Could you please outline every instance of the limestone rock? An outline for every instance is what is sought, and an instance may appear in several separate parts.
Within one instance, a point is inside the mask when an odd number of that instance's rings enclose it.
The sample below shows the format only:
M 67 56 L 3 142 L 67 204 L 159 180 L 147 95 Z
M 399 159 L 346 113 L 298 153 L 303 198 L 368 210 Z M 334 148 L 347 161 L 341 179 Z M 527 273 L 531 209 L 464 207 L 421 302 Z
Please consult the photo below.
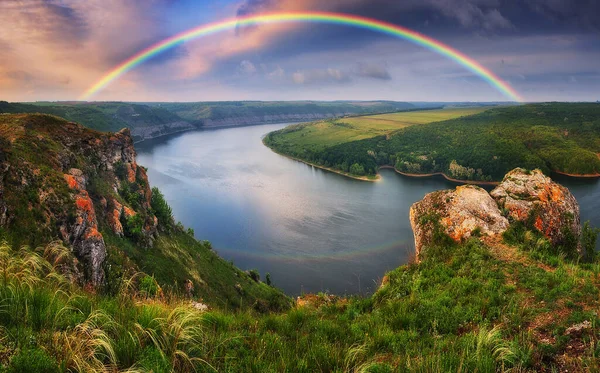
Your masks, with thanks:
M 482 235 L 492 236 L 503 233 L 508 227 L 508 221 L 502 214 L 496 203 L 484 189 L 470 185 L 458 186 L 455 190 L 444 190 L 430 193 L 410 207 L 410 220 L 415 239 L 416 258 L 418 262 L 423 247 L 428 245 L 433 237 L 433 224 L 427 220 L 427 216 L 434 216 L 439 219 L 442 230 L 457 242 L 459 242 L 470 237 L 474 231 L 479 230 Z
M 568 189 L 554 182 L 539 170 L 528 172 L 520 167 L 509 172 L 498 186 L 491 193 L 492 197 L 496 200 L 501 208 L 506 209 L 511 217 L 516 220 L 525 222 L 529 219 L 533 219 L 533 225 L 550 240 L 553 245 L 562 243 L 565 238 L 565 228 L 569 228 L 575 237 L 579 237 L 581 232 L 579 206 L 575 198 Z
M 67 239 L 73 246 L 73 250 L 78 259 L 84 264 L 84 269 L 87 279 L 95 286 L 103 285 L 104 279 L 104 272 L 102 266 L 106 257 L 106 248 L 103 237 L 98 230 L 98 224 L 93 203 L 86 189 L 86 177 L 80 169 L 71 168 L 68 174 L 64 175 L 65 180 L 69 186 L 75 193 L 76 216 L 75 221 L 67 231 L 63 233 Z

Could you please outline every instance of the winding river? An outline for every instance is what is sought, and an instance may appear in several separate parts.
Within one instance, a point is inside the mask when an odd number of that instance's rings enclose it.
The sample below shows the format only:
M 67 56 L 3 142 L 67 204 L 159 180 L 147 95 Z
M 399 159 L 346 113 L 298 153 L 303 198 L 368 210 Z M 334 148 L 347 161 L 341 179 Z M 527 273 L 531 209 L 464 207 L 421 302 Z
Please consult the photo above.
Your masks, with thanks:
M 413 237 L 408 218 L 409 206 L 431 191 L 456 186 L 442 178 L 412 178 L 399 175 L 392 170 L 381 170 L 381 180 L 377 182 L 358 181 L 312 167 L 276 154 L 262 144 L 261 139 L 266 133 L 283 128 L 287 123 L 189 132 L 136 145 L 139 163 L 147 167 L 151 185 L 160 187 L 173 209 L 176 219 L 195 230 L 196 238 L 209 240 L 220 255 L 243 269 L 257 269 L 264 276 L 268 271 L 275 285 L 292 295 L 308 292 L 327 291 L 338 294 L 371 293 L 385 272 L 407 262 L 414 251 Z M 582 206 L 582 220 L 591 220 L 594 225 L 600 226 L 600 183 L 596 180 L 577 180 L 561 178 L 561 182 L 572 190 Z

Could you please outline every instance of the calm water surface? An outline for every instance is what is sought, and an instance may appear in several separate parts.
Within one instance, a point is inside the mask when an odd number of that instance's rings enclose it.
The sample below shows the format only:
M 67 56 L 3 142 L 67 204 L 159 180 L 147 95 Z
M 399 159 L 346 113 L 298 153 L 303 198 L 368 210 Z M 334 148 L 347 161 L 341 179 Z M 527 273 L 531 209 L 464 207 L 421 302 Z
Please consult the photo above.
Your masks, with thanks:
M 275 284 L 290 294 L 325 291 L 341 294 L 370 292 L 385 272 L 405 263 L 414 251 L 414 243 L 408 217 L 410 205 L 432 191 L 455 186 L 441 178 L 407 178 L 388 170 L 382 170 L 380 182 L 361 182 L 315 168 L 276 154 L 262 144 L 261 139 L 268 132 L 283 128 L 287 124 L 276 124 L 191 132 L 138 145 L 138 162 L 147 167 L 151 184 L 160 188 L 173 209 L 176 219 L 193 228 L 197 238 L 209 240 L 220 255 L 243 269 L 258 269 L 262 275 L 269 272 Z M 589 219 L 600 227 L 600 182 L 560 180 L 570 187 L 582 206 L 582 219 Z

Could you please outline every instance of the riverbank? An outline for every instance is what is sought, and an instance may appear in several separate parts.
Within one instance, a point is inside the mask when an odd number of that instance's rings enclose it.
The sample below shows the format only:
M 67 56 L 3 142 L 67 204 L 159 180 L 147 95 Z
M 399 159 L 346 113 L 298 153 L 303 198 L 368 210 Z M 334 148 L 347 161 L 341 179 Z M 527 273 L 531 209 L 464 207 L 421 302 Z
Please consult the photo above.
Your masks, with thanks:
M 442 176 L 449 181 L 463 184 L 495 186 L 499 184 L 499 182 L 491 181 L 482 181 L 464 180 L 454 179 L 449 177 L 443 173 L 415 174 L 402 172 L 391 166 L 381 166 L 377 169 L 392 169 L 398 174 L 409 177 L 419 177 L 417 178 L 425 177 Z M 263 142 L 263 144 L 273 151 L 275 153 L 290 159 L 297 161 L 334 173 L 357 180 L 375 182 L 381 180 L 381 176 L 378 174 L 373 178 L 357 176 L 331 168 L 319 165 L 294 157 L 281 153 L 270 147 Z
M 275 153 L 282 156 L 314 167 L 350 178 L 361 181 L 368 181 L 375 182 L 380 180 L 381 176 L 377 174 L 374 178 L 370 178 L 365 176 L 358 176 L 347 173 L 331 168 L 316 164 L 297 158 L 281 153 L 270 147 L 265 143 L 263 138 L 263 144 L 273 151 Z
M 447 180 L 456 183 L 483 186 L 496 186 L 501 182 L 497 181 L 486 181 L 466 180 L 456 179 L 448 176 L 443 172 L 420 174 L 403 172 L 398 170 L 392 166 L 381 166 L 377 169 L 391 169 L 401 175 L 408 177 L 422 178 L 429 177 L 441 176 Z M 318 168 L 344 176 L 354 179 L 364 181 L 379 181 L 382 177 L 378 174 L 373 178 L 357 176 L 335 169 L 319 165 L 294 157 L 279 152 L 266 144 L 263 138 L 263 144 L 274 152 L 287 158 L 295 160 Z M 600 174 L 571 174 L 553 170 L 554 173 L 565 176 L 577 179 L 577 178 L 586 179 L 600 178 Z
M 600 178 L 600 174 L 571 174 L 559 171 L 554 170 L 551 172 L 564 176 L 566 176 L 574 178 L 582 178 L 586 179 L 595 178 Z

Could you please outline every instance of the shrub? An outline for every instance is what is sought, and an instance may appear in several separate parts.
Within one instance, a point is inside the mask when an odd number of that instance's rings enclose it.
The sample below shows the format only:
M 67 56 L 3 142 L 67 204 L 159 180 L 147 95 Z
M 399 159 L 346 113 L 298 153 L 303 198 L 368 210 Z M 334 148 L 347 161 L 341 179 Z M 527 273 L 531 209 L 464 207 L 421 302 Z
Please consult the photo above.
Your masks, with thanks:
M 174 225 L 174 221 L 171 208 L 165 200 L 163 195 L 157 187 L 152 188 L 151 206 L 153 211 L 159 222 L 159 226 L 166 230 L 170 230 Z
M 599 232 L 600 234 L 600 229 L 591 227 L 589 221 L 586 221 L 583 226 L 581 236 L 581 245 L 583 253 L 585 260 L 589 261 L 593 261 L 597 254 L 596 251 L 596 245 Z
M 45 351 L 38 348 L 28 349 L 19 351 L 11 360 L 7 373 L 51 373 L 60 372 L 58 364 L 54 358 L 48 355 Z
M 255 282 L 259 282 L 260 280 L 260 276 L 259 272 L 255 269 L 253 269 L 248 272 L 248 273 L 251 279 L 255 281 Z
M 159 291 L 159 286 L 157 282 L 153 276 L 145 275 L 140 281 L 139 287 L 140 293 L 145 296 L 150 297 L 156 296 Z

